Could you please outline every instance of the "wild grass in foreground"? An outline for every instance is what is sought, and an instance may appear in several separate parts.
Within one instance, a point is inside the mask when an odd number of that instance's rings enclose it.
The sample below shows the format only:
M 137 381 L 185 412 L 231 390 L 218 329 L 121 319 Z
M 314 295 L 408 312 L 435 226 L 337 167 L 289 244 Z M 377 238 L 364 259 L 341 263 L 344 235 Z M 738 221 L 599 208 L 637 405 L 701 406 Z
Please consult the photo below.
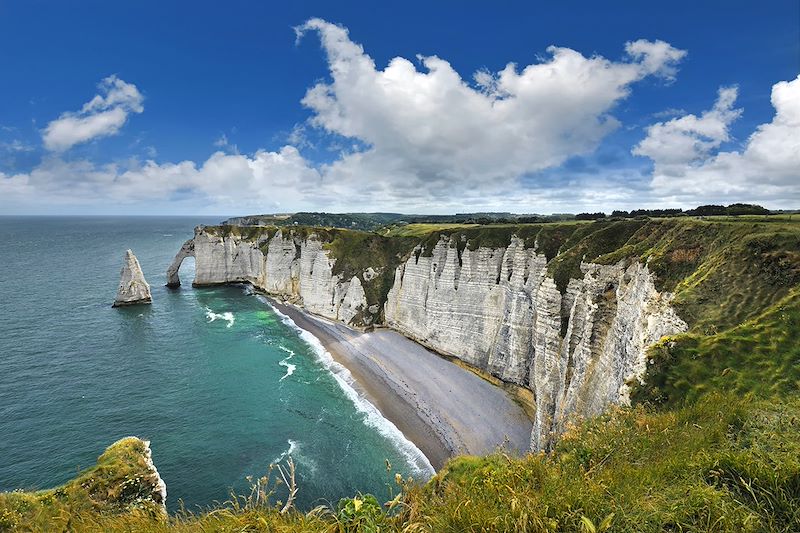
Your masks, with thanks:
M 658 413 L 644 407 L 619 409 L 571 428 L 551 455 L 535 454 L 518 460 L 499 453 L 486 457 L 461 457 L 453 460 L 424 486 L 397 479 L 401 492 L 384 506 L 370 494 L 343 499 L 335 509 L 321 507 L 304 513 L 283 502 L 274 502 L 274 485 L 262 477 L 251 495 L 234 499 L 201 513 L 182 512 L 168 518 L 144 506 L 114 504 L 89 498 L 84 488 L 108 482 L 96 478 L 122 472 L 127 468 L 90 470 L 65 488 L 39 493 L 8 493 L 0 495 L 0 531 L 118 531 L 173 532 L 205 531 L 336 532 L 558 532 L 653 532 L 676 531 L 711 532 L 800 532 L 800 400 L 756 402 L 746 397 L 711 395 L 693 404 Z M 278 486 L 293 486 L 282 478 Z

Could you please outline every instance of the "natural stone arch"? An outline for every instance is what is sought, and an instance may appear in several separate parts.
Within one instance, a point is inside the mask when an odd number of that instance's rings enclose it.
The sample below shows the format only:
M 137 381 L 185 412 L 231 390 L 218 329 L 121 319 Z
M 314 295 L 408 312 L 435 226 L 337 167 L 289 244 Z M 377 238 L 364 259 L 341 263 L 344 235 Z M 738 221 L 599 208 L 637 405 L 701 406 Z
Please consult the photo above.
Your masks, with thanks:
M 190 239 L 184 243 L 176 255 L 173 261 L 167 270 L 167 287 L 179 287 L 181 284 L 179 277 L 179 270 L 183 261 L 187 257 L 195 257 L 195 248 L 193 239 Z

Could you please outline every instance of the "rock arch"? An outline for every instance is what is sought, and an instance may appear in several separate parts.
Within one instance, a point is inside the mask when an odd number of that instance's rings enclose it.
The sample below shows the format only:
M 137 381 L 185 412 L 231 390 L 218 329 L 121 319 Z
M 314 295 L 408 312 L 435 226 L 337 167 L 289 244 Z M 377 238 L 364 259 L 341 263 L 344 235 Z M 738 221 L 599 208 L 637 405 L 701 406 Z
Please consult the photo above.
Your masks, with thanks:
M 187 257 L 195 257 L 195 248 L 193 239 L 189 239 L 183 244 L 170 265 L 167 270 L 167 287 L 179 287 L 181 284 L 179 277 L 179 270 L 183 260 Z

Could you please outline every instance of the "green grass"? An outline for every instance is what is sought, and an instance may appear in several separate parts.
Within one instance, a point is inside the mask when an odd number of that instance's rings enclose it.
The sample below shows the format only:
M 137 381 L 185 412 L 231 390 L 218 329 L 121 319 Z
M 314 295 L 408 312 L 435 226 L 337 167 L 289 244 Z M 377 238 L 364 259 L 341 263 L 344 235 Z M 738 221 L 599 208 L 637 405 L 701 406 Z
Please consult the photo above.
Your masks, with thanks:
M 386 237 L 406 237 L 423 238 L 435 232 L 470 228 L 479 226 L 472 224 L 425 224 L 418 223 L 414 224 L 408 224 L 386 227 L 379 232 Z
M 689 333 L 664 340 L 649 350 L 649 356 L 652 361 L 645 385 L 634 386 L 633 401 L 671 405 L 688 401 L 695 401 L 710 392 L 723 390 L 738 394 L 754 393 L 760 397 L 784 397 L 797 396 L 800 391 L 800 289 L 795 288 L 787 295 L 759 315 L 739 325 L 712 335 Z
M 97 464 L 61 487 L 37 492 L 18 492 L 0 493 L 0 531 L 17 529 L 36 531 L 66 531 L 77 516 L 92 517 L 106 515 L 116 516 L 121 514 L 143 519 L 160 518 L 163 514 L 155 477 L 148 469 L 145 457 L 145 443 L 137 438 L 130 437 L 121 440 L 108 447 L 98 459 Z
M 519 461 L 498 454 L 484 458 L 468 457 L 453 460 L 427 487 L 413 491 L 410 498 L 417 504 L 408 521 L 420 524 L 422 530 L 442 532 L 473 531 L 588 531 L 587 522 L 597 529 L 605 522 L 613 532 L 711 531 L 797 531 L 800 526 L 800 424 L 797 420 L 798 403 L 753 405 L 732 397 L 713 396 L 695 404 L 666 413 L 654 413 L 643 408 L 615 411 L 577 426 L 564 437 L 551 455 L 531 455 Z

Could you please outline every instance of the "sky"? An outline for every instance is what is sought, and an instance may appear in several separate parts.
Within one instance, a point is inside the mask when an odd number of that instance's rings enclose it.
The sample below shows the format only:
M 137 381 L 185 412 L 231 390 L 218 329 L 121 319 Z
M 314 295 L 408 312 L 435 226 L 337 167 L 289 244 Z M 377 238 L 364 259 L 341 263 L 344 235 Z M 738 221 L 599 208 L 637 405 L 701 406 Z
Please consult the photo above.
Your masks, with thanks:
M 0 214 L 133 214 L 222 215 L 306 211 L 380 211 L 429 214 L 488 211 L 541 214 L 753 202 L 775 209 L 800 208 L 800 5 L 799 1 L 543 2 L 254 2 L 130 2 L 0 1 L 0 148 Z

